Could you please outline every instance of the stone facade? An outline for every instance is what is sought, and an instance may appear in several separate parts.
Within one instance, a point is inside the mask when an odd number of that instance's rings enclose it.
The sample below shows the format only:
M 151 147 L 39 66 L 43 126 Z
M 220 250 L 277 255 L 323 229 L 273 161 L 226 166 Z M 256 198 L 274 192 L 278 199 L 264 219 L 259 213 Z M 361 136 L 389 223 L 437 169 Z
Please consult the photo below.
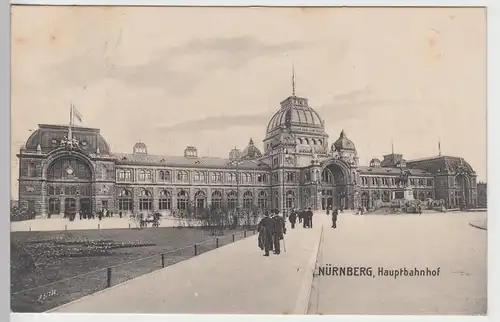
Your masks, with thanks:
M 487 184 L 484 182 L 479 182 L 477 185 L 478 202 L 478 206 L 482 208 L 486 208 L 487 206 Z
M 234 148 L 226 158 L 200 157 L 195 147 L 187 146 L 183 156 L 174 157 L 149 154 L 146 144 L 141 142 L 135 144 L 132 153 L 113 153 L 98 129 L 50 125 L 42 125 L 30 136 L 18 155 L 20 160 L 19 183 L 19 200 L 38 215 L 90 212 L 106 209 L 115 213 L 168 212 L 177 209 L 199 209 L 210 207 L 279 209 L 309 207 L 320 209 L 340 207 L 344 208 L 373 207 L 377 202 L 388 203 L 410 189 L 415 199 L 443 199 L 448 207 L 456 207 L 464 203 L 470 206 L 478 206 L 478 187 L 476 174 L 470 165 L 459 157 L 440 156 L 406 161 L 401 154 L 390 153 L 383 160 L 373 159 L 368 166 L 360 166 L 355 145 L 343 130 L 335 142 L 329 146 L 325 125 L 319 114 L 309 107 L 307 98 L 292 96 L 281 102 L 281 107 L 272 117 L 268 125 L 262 154 L 251 139 L 244 151 Z M 404 170 L 410 172 L 406 188 L 398 184 Z

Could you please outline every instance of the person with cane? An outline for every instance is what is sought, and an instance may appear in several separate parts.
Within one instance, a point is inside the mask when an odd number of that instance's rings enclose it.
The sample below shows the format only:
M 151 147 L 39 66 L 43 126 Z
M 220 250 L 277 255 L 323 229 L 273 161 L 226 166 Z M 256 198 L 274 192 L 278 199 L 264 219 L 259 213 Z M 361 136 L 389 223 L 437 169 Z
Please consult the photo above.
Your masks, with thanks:
M 278 210 L 276 210 L 273 218 L 274 224 L 273 240 L 274 244 L 274 254 L 280 255 L 280 240 L 284 240 L 284 236 L 286 233 L 285 221 L 284 221 L 283 217 L 280 216 Z

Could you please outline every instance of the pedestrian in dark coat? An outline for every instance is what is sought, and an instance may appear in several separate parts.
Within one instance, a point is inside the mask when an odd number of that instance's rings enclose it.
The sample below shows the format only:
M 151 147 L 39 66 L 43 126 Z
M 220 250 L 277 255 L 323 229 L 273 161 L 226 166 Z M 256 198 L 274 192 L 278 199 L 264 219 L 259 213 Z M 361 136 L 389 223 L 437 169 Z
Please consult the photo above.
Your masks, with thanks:
M 338 211 L 339 213 L 338 209 L 335 209 L 332 213 L 332 228 L 337 228 L 337 221 Z
M 293 209 L 289 217 L 289 220 L 291 224 L 291 228 L 294 229 L 295 227 L 296 222 L 297 218 L 297 211 L 294 209 Z
M 284 234 L 286 234 L 286 230 L 285 223 L 284 219 L 277 213 L 276 212 L 274 218 L 273 216 L 274 226 L 273 233 L 274 250 L 274 254 L 280 254 L 280 240 L 284 239 Z
M 269 251 L 273 249 L 273 241 L 274 223 L 273 219 L 269 217 L 269 213 L 266 211 L 263 219 L 259 223 L 257 228 L 259 232 L 258 241 L 258 245 L 260 249 L 265 251 L 264 256 L 269 256 Z
M 298 212 L 297 216 L 299 221 L 299 223 L 303 223 L 303 213 L 304 213 L 303 209 L 300 209 Z
M 307 211 L 306 211 L 304 216 L 306 221 L 307 221 L 307 225 L 305 225 L 309 228 L 312 228 L 313 225 L 312 224 L 313 213 L 311 209 L 311 207 L 309 207 Z

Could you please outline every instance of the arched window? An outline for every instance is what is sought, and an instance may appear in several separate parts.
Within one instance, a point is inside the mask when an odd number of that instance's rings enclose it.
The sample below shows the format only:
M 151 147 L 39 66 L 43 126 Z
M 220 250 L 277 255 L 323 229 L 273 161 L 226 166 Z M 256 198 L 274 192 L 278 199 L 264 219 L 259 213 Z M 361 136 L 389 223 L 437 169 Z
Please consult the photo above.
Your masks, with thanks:
M 251 191 L 245 191 L 243 195 L 243 207 L 246 209 L 251 209 L 253 204 L 253 195 Z
M 166 190 L 161 190 L 159 196 L 159 210 L 170 210 L 172 201 L 170 192 Z
M 123 170 L 118 170 L 117 174 L 118 180 L 122 180 L 121 181 L 125 180 L 125 171 Z
M 128 190 L 124 189 L 119 192 L 118 197 L 118 202 L 119 210 L 122 211 L 128 212 L 129 211 L 133 211 L 133 204 L 132 193 Z
M 177 197 L 177 208 L 180 210 L 184 210 L 188 209 L 189 197 L 188 193 L 184 190 L 182 190 L 178 192 Z
M 322 177 L 321 179 L 323 183 L 327 183 L 332 184 L 334 183 L 334 179 L 333 175 L 330 170 L 326 169 L 322 171 Z
M 165 176 L 164 171 L 160 170 L 159 173 L 159 180 L 163 181 L 165 180 Z
M 48 193 L 49 195 L 53 195 L 55 194 L 55 190 L 54 187 L 50 186 L 48 188 Z
M 205 173 L 203 172 L 195 172 L 194 177 L 194 181 L 199 182 L 205 182 Z
M 146 180 L 150 181 L 151 179 L 152 181 L 152 172 L 149 170 L 147 170 L 146 173 Z
M 238 205 L 237 198 L 237 194 L 235 191 L 231 191 L 227 194 L 228 202 L 228 208 L 231 209 L 236 209 Z
M 130 170 L 125 170 L 125 180 L 127 181 L 131 181 L 132 175 L 132 171 Z
M 140 170 L 139 173 L 139 181 L 145 181 L 145 172 L 144 170 Z
M 260 191 L 258 195 L 258 207 L 263 210 L 268 209 L 268 196 L 266 192 L 264 191 Z
M 77 180 L 85 180 L 87 181 L 92 179 L 92 173 L 90 168 L 87 163 L 79 159 L 72 157 L 62 157 L 53 162 L 50 166 L 47 172 L 47 179 L 50 180 L 56 179 Z
M 152 209 L 152 204 L 153 198 L 151 192 L 148 190 L 144 189 L 142 190 L 141 191 L 139 197 L 140 197 L 139 202 L 139 210 L 142 211 L 151 211 Z
M 212 207 L 216 209 L 220 209 L 222 206 L 222 195 L 220 191 L 213 191 L 211 197 L 211 203 Z
M 390 200 L 390 192 L 388 191 L 383 191 L 382 197 L 382 201 L 385 202 L 389 202 Z
M 287 172 L 286 175 L 286 181 L 290 183 L 292 183 L 296 181 L 296 174 L 293 172 Z
M 286 208 L 289 209 L 294 208 L 295 204 L 295 194 L 293 190 L 288 190 L 286 196 Z
M 189 181 L 189 175 L 187 171 L 178 171 L 177 174 L 177 181 L 179 182 L 188 183 Z
M 238 182 L 236 180 L 236 173 L 228 173 L 227 175 L 227 179 L 229 183 L 234 183 Z
M 206 202 L 206 196 L 204 192 L 200 190 L 195 193 L 195 205 L 197 210 L 200 210 L 205 208 Z
M 222 182 L 222 173 L 218 172 L 213 172 L 211 176 L 211 182 L 214 183 L 218 183 Z
M 55 190 L 55 195 L 60 195 L 61 193 L 61 191 L 60 187 L 56 187 Z

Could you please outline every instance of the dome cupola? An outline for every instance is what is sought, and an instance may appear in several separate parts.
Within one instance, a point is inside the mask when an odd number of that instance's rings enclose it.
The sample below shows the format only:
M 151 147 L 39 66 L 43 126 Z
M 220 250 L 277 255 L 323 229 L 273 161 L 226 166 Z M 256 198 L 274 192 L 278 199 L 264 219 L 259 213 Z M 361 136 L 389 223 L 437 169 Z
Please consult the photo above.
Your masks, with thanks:
M 234 161 L 238 160 L 242 158 L 242 154 L 240 150 L 235 147 L 229 152 L 229 160 Z
M 354 143 L 349 139 L 347 137 L 344 130 L 342 130 L 338 139 L 334 142 L 332 146 L 332 150 L 339 151 L 356 151 L 356 149 Z
M 147 147 L 145 143 L 139 142 L 135 144 L 133 148 L 133 154 L 147 154 Z
M 260 150 L 256 147 L 253 140 L 251 138 L 246 148 L 244 149 L 242 157 L 245 158 L 249 159 L 253 159 L 261 156 L 262 155 Z
M 376 167 L 380 167 L 381 166 L 381 162 L 378 158 L 374 158 L 370 161 L 369 166 L 372 168 Z

